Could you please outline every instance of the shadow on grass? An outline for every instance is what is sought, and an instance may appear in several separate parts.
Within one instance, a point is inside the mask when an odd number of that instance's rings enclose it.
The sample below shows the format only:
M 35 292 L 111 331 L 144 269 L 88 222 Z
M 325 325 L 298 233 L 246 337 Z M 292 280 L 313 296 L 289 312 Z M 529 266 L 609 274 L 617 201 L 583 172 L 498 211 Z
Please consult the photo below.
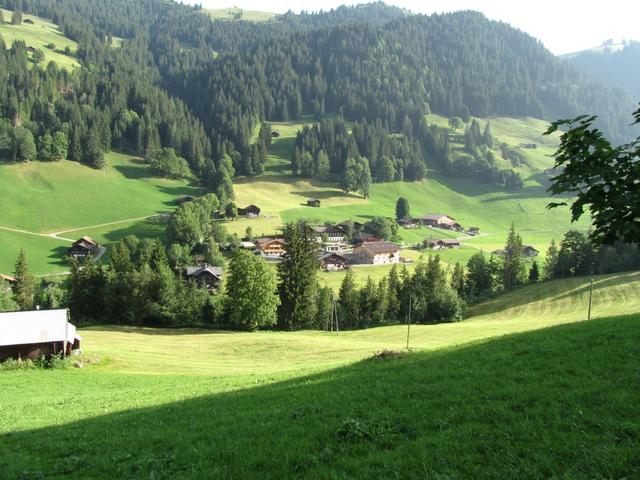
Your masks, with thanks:
M 70 266 L 68 250 L 69 246 L 59 246 L 50 250 L 50 254 L 48 256 L 49 259 L 53 260 L 52 264 L 60 266 L 68 267 Z
M 640 363 L 637 353 L 640 335 L 635 316 L 572 324 L 511 336 L 469 346 L 379 360 L 367 360 L 346 367 L 256 387 L 211 394 L 223 381 L 206 377 L 125 376 L 95 379 L 100 386 L 75 381 L 74 388 L 84 389 L 98 414 L 119 396 L 124 401 L 170 394 L 182 387 L 196 398 L 150 407 L 121 411 L 38 429 L 7 434 L 0 437 L 0 469 L 7 478 L 267 478 L 439 478 L 444 471 L 448 478 L 633 477 L 640 472 L 637 460 L 638 420 L 640 413 L 635 379 Z M 82 408 L 72 388 L 61 388 L 54 409 Z M 10 377 L 16 388 L 32 372 Z M 247 376 L 247 384 L 260 383 L 259 377 Z M 25 415 L 44 415 L 33 410 Z M 89 371 L 69 373 L 89 375 Z M 66 397 L 75 400 L 64 405 Z

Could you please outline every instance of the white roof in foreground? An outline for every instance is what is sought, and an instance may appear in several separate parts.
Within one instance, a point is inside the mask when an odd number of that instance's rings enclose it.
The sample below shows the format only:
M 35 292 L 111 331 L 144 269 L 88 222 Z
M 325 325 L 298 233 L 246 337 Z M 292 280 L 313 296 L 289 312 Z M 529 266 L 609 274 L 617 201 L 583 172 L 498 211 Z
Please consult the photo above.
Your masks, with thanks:
M 77 338 L 75 326 L 67 322 L 67 309 L 58 309 L 54 310 L 25 311 L 0 313 L 0 346 L 16 345 L 65 341 L 65 331 L 66 333 L 66 341 L 72 342 Z

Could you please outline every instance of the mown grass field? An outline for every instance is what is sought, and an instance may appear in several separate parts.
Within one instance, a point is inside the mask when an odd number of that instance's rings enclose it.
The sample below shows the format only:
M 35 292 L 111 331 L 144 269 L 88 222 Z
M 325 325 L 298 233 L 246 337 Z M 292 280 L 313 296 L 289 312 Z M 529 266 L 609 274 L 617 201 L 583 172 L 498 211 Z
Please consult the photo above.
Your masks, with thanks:
M 407 328 L 396 326 L 336 334 L 324 332 L 276 332 L 244 333 L 102 327 L 82 329 L 85 356 L 102 358 L 100 362 L 82 369 L 0 372 L 3 406 L 0 410 L 0 469 L 7 478 L 87 478 L 122 477 L 189 478 L 205 476 L 235 478 L 634 478 L 639 475 L 640 433 L 637 374 L 640 364 L 639 340 L 640 276 L 637 272 L 597 278 L 593 320 L 584 323 L 586 278 L 531 286 L 477 307 L 477 315 L 462 323 L 412 327 L 413 354 L 381 360 L 370 357 L 381 348 L 403 350 Z
M 236 7 L 229 7 L 231 8 L 213 9 L 206 9 L 205 12 L 215 20 L 221 20 L 230 21 L 238 19 L 239 20 L 253 22 L 261 22 L 274 20 L 276 17 L 276 13 L 262 11 L 246 10 Z
M 64 53 L 65 47 L 69 47 L 73 56 L 77 50 L 77 43 L 64 36 L 58 25 L 55 24 L 46 19 L 28 14 L 23 14 L 23 23 L 20 25 L 10 25 L 12 11 L 1 9 L 4 17 L 5 23 L 0 23 L 0 35 L 8 48 L 16 40 L 24 40 L 27 46 L 42 50 L 45 55 L 45 64 L 53 60 L 59 67 L 71 69 L 78 67 L 79 63 L 75 58 Z M 56 46 L 52 49 L 47 47 L 51 42 Z M 24 20 L 31 20 L 34 24 L 24 23 Z
M 59 232 L 59 237 L 73 240 L 85 235 L 95 235 L 96 239 L 108 245 L 131 233 L 143 237 L 160 236 L 164 235 L 163 229 L 158 226 L 163 220 L 145 220 L 144 217 L 172 211 L 175 207 L 175 198 L 187 194 L 198 194 L 202 189 L 191 185 L 189 180 L 168 180 L 153 176 L 148 166 L 141 159 L 123 154 L 112 152 L 106 155 L 108 167 L 104 170 L 95 170 L 72 161 L 44 162 L 33 162 L 26 164 L 0 164 L 0 188 L 4 193 L 0 227 L 19 229 L 40 234 Z M 33 272 L 37 274 L 55 273 L 67 268 L 60 264 L 59 247 L 70 244 L 44 236 L 25 235 L 0 229 L 0 239 L 5 239 L 0 250 L 0 273 L 13 272 L 13 265 L 21 244 L 25 248 Z

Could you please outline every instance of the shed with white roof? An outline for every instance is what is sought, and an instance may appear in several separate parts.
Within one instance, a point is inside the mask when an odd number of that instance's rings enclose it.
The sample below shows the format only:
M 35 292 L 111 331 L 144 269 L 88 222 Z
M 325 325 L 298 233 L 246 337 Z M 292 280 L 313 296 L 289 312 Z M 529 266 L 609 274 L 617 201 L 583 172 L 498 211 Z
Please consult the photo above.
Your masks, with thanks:
M 57 309 L 53 310 L 45 310 L 6 312 L 0 312 L 0 362 L 9 358 L 18 359 L 37 359 L 43 356 L 49 356 L 60 353 L 67 355 L 73 350 L 79 349 L 81 337 L 77 335 L 76 327 L 68 321 L 68 311 L 64 309 Z

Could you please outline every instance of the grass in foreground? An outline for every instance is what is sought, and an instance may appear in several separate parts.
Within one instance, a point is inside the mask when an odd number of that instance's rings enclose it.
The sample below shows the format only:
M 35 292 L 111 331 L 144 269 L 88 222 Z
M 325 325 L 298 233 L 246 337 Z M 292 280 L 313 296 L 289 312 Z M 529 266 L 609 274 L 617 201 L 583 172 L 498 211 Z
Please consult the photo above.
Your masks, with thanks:
M 637 374 L 640 364 L 638 315 L 561 326 L 472 345 L 381 360 L 371 359 L 340 368 L 302 376 L 285 375 L 226 378 L 186 375 L 127 375 L 88 370 L 9 372 L 0 376 L 5 404 L 0 414 L 0 470 L 10 478 L 78 478 L 117 477 L 190 478 L 202 476 L 236 478 L 634 478 L 640 474 L 640 434 Z

